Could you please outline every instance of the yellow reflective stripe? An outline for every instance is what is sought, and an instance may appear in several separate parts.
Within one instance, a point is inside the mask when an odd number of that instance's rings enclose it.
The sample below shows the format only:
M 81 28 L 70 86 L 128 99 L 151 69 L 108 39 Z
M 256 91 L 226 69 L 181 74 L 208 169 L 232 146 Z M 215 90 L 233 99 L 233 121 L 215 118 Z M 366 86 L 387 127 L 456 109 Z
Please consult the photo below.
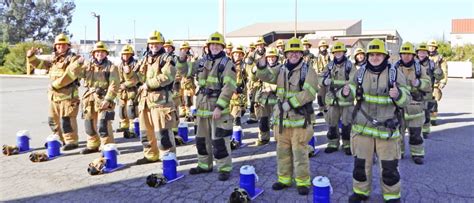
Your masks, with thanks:
M 391 193 L 387 194 L 383 194 L 384 200 L 387 201 L 393 199 L 399 199 L 401 197 L 400 193 Z
M 205 86 L 206 84 L 206 80 L 202 79 L 199 79 L 198 84 L 200 86 Z
M 410 152 L 412 156 L 424 156 L 425 154 L 424 150 L 423 145 L 415 146 L 411 145 L 413 146 L 410 146 Z
M 406 102 L 407 98 L 407 96 L 409 93 L 408 89 L 405 87 L 400 87 L 400 90 L 403 91 L 398 93 L 402 95 L 401 96 L 399 100 L 395 101 L 395 104 L 400 106 L 401 105 Z
M 218 83 L 219 82 L 217 77 L 212 76 L 208 76 L 207 81 L 206 79 L 206 83 Z
M 198 162 L 198 167 L 200 167 L 200 168 L 208 170 L 209 169 L 209 165 L 201 162 Z
M 296 185 L 299 186 L 309 186 L 311 185 L 311 181 L 309 177 L 308 178 L 303 180 L 304 179 L 295 178 Z
M 425 89 L 428 85 L 430 82 L 430 80 L 424 79 L 420 79 L 421 84 L 419 88 L 420 89 Z
M 349 84 L 349 85 L 352 95 L 354 95 L 355 97 L 356 93 L 356 89 L 357 89 L 356 85 L 355 85 L 352 83 Z
M 305 82 L 303 85 L 303 89 L 305 89 L 309 91 L 313 96 L 315 96 L 317 92 L 311 85 Z
M 370 190 L 368 191 L 363 191 L 357 188 L 353 187 L 354 194 L 355 193 L 361 195 L 369 196 L 370 194 Z
M 369 103 L 380 104 L 386 105 L 391 104 L 392 104 L 392 99 L 388 96 L 377 96 L 368 94 L 364 94 L 364 100 Z
M 345 85 L 346 81 L 344 80 L 333 80 L 333 84 L 336 85 L 343 85 L 341 86 Z
M 291 97 L 289 100 L 291 104 L 292 107 L 296 108 L 301 106 L 300 102 L 298 101 L 296 97 Z
M 196 116 L 201 117 L 208 117 L 212 116 L 213 112 L 213 111 L 208 110 L 204 109 L 198 109 L 196 113 Z M 225 108 L 225 109 L 221 111 L 221 113 L 222 115 L 231 113 L 229 108 Z
M 290 185 L 291 183 L 291 177 L 279 176 L 278 177 L 278 182 L 282 183 L 286 185 Z
M 305 119 L 300 119 L 294 120 L 288 119 L 284 119 L 283 122 L 283 126 L 286 127 L 290 128 L 301 127 L 304 125 Z M 279 121 L 280 122 L 278 118 L 276 120 L 275 118 L 273 124 L 275 125 L 279 125 Z
M 220 172 L 229 172 L 233 169 L 232 168 L 231 166 L 224 166 L 220 168 L 217 170 Z
M 226 107 L 229 103 L 229 102 L 223 99 L 219 98 L 216 103 L 222 107 Z
M 357 124 L 354 124 L 352 127 L 352 131 L 366 136 L 370 136 L 376 138 L 380 138 L 385 139 L 389 138 L 390 134 L 390 132 L 389 131 L 385 131 L 379 130 L 375 128 L 365 126 Z M 400 135 L 398 129 L 392 133 L 392 137 L 390 139 L 398 138 Z
M 232 78 L 228 76 L 225 76 L 223 82 L 225 84 L 229 84 L 233 86 L 233 87 L 237 87 L 236 81 Z
M 73 80 L 77 79 L 77 76 L 72 72 L 68 69 L 66 69 L 66 73 L 71 80 Z
M 405 119 L 408 120 L 412 120 L 417 118 L 422 117 L 424 116 L 424 112 L 420 112 L 422 113 L 414 114 L 409 114 L 405 113 L 404 116 Z

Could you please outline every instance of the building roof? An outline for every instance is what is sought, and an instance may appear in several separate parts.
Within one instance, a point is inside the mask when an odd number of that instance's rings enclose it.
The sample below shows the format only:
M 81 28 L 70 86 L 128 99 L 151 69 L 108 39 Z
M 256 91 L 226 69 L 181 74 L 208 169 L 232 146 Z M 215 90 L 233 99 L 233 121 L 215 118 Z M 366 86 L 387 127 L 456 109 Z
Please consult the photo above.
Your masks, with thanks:
M 360 39 L 342 39 L 333 41 L 332 39 L 308 39 L 309 43 L 311 43 L 312 47 L 317 47 L 319 43 L 321 40 L 325 40 L 329 45 L 330 46 L 331 46 L 337 41 L 343 42 L 346 46 L 353 47 L 354 47 L 359 40 Z M 276 47 L 276 41 L 269 45 L 269 47 Z M 282 40 L 286 43 L 287 40 Z
M 267 22 L 265 23 L 256 23 L 228 33 L 225 37 L 249 37 L 262 36 L 266 34 L 271 32 L 280 33 L 294 33 L 294 22 Z M 340 21 L 316 21 L 298 22 L 297 26 L 298 32 L 309 33 L 313 33 L 316 31 L 342 30 L 345 30 L 355 25 L 362 20 L 342 20 Z
M 468 33 L 473 34 L 474 32 L 474 19 L 452 19 L 452 29 L 451 33 L 455 34 Z

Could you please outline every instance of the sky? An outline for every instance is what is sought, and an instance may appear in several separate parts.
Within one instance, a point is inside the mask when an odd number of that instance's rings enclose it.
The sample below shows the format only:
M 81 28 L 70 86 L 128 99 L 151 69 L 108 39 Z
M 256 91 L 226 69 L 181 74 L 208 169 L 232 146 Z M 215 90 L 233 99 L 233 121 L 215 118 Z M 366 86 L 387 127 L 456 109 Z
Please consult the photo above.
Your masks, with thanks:
M 159 30 L 168 39 L 184 39 L 195 36 L 205 37 L 218 30 L 218 0 L 99 0 L 77 0 L 72 22 L 68 29 L 73 35 L 72 41 L 85 39 L 96 40 L 96 20 L 90 13 L 95 12 L 101 16 L 101 40 L 129 39 L 134 37 L 134 31 L 137 38 L 147 38 L 155 30 Z M 451 19 L 474 18 L 474 1 L 470 0 L 418 0 L 392 0 L 388 1 L 380 0 L 297 0 L 298 21 L 358 20 L 362 20 L 362 30 L 396 29 L 404 40 L 416 43 L 433 39 L 443 39 L 443 34 L 447 41 L 451 30 Z M 258 22 L 270 22 L 295 21 L 295 0 L 226 0 L 226 29 L 227 33 Z

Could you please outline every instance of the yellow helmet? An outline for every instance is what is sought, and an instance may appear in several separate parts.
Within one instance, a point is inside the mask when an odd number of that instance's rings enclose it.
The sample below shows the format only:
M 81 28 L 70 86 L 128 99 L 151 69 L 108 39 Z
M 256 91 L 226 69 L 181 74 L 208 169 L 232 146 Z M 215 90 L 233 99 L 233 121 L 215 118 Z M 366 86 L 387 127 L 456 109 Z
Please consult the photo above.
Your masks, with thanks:
M 266 44 L 263 38 L 264 37 L 260 37 L 255 44 L 256 45 L 261 45 L 261 44 L 265 45 Z
M 265 57 L 275 56 L 278 57 L 278 52 L 276 48 L 272 47 L 270 48 L 269 48 L 266 50 Z
M 276 46 L 278 47 L 279 46 L 284 46 L 285 45 L 283 40 L 282 39 L 278 39 L 276 42 Z
M 173 42 L 170 38 L 169 40 L 165 40 L 167 41 L 162 45 L 165 46 L 169 46 L 174 47 Z
M 299 51 L 303 52 L 303 46 L 301 40 L 295 37 L 292 37 L 292 38 L 288 40 L 285 47 L 285 51 L 284 52 L 296 51 L 300 52 Z
M 363 48 L 357 48 L 354 53 L 355 53 L 354 56 L 355 56 L 362 53 L 363 54 L 365 54 L 365 52 Z
M 93 54 L 95 51 L 104 51 L 108 53 L 108 50 L 106 44 L 102 41 L 98 41 L 94 46 L 93 50 L 92 51 Z
M 302 41 L 303 45 L 307 45 L 312 46 L 312 45 L 309 41 L 308 39 L 303 39 Z
M 54 41 L 54 45 L 59 44 L 69 44 L 70 46 L 70 41 L 68 36 L 62 33 L 56 36 Z
M 181 46 L 180 49 L 187 49 L 185 48 L 190 49 L 190 46 L 188 42 L 184 42 Z
M 324 46 L 329 47 L 329 46 L 326 40 L 320 40 L 318 44 L 318 48 Z
M 400 49 L 399 53 L 402 54 L 416 54 L 414 49 L 413 44 L 412 44 L 409 42 L 405 42 L 400 48 Z
M 382 40 L 378 39 L 373 39 L 372 42 L 371 40 L 367 46 L 367 53 L 382 53 L 386 55 L 388 55 L 388 53 L 385 48 L 385 44 Z
M 256 48 L 254 43 L 252 41 L 249 45 L 250 48 L 254 48 L 255 49 Z
M 339 41 L 337 43 L 336 41 L 331 50 L 331 53 L 338 52 L 345 52 L 347 51 L 344 43 L 343 43 Z
M 415 51 L 428 51 L 427 44 L 426 43 L 422 43 L 418 45 Z
M 233 49 L 233 45 L 230 41 L 226 46 L 225 48 L 228 49 Z
M 147 41 L 147 44 L 154 43 L 164 43 L 165 40 L 162 34 L 161 33 L 161 32 L 155 30 L 150 36 Z
M 433 39 L 434 40 L 430 40 L 428 43 L 428 46 L 438 47 L 438 45 L 437 41 Z
M 207 42 L 208 45 L 212 43 L 219 44 L 220 44 L 225 47 L 224 39 L 223 35 L 217 32 L 213 33 L 209 36 L 209 38 Z
M 121 54 L 132 54 L 133 56 L 134 52 L 133 48 L 132 46 L 127 44 L 128 45 L 123 46 L 121 52 Z
M 245 52 L 244 51 L 244 47 L 241 45 L 234 47 L 231 53 L 233 54 L 234 53 L 240 53 L 244 54 Z

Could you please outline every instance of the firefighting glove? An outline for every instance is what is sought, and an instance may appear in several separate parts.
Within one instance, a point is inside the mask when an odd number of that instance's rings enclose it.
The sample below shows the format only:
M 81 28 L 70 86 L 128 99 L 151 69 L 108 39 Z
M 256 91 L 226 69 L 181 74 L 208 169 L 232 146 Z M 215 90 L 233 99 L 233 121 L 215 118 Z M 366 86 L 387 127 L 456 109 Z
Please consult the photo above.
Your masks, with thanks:
M 236 89 L 236 93 L 241 94 L 243 93 L 243 87 L 242 86 L 238 86 Z
M 234 139 L 232 139 L 230 143 L 231 149 L 232 150 L 234 150 L 240 147 L 240 143 L 236 140 Z
M 30 154 L 29 159 L 33 162 L 41 162 L 48 161 L 49 159 L 49 158 L 47 154 L 43 152 L 34 152 Z
M 245 189 L 239 188 L 235 188 L 233 192 L 231 194 L 229 200 L 230 203 L 245 203 L 250 202 L 250 197 L 246 191 Z
M 167 183 L 167 179 L 162 175 L 154 174 L 152 174 L 148 176 L 146 180 L 146 184 L 150 187 L 152 187 L 156 188 L 160 186 L 165 185 Z
M 13 145 L 11 146 L 7 145 L 3 145 L 2 150 L 4 155 L 8 156 L 12 155 L 19 154 L 19 149 L 18 147 Z
M 282 105 L 282 108 L 284 112 L 288 112 L 291 108 L 290 104 L 288 102 L 284 102 Z
M 185 144 L 183 138 L 179 136 L 175 136 L 175 141 L 176 145 L 180 146 Z
M 103 173 L 104 171 L 106 160 L 102 157 L 101 157 L 92 161 L 89 165 L 87 170 L 90 175 L 98 175 Z
M 325 78 L 323 82 L 324 86 L 330 86 L 332 81 L 331 80 L 330 78 L 326 78 L 326 80 Z

